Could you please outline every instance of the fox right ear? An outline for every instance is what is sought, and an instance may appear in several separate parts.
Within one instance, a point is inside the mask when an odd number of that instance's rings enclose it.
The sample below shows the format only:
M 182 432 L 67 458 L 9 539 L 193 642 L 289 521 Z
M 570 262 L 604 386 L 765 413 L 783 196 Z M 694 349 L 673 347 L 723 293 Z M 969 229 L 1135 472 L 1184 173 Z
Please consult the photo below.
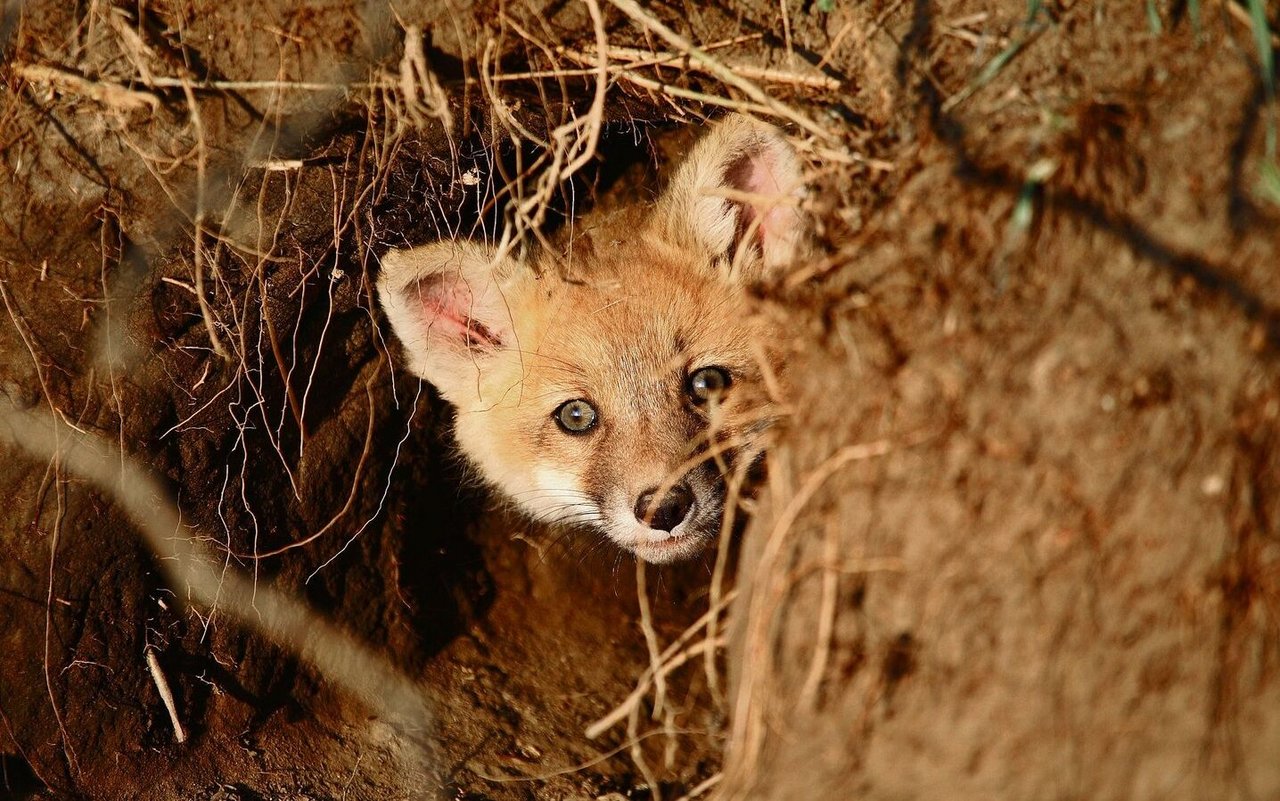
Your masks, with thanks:
M 501 288 L 513 265 L 507 260 L 496 260 L 493 248 L 465 241 L 445 240 L 410 249 L 389 251 L 381 257 L 382 271 L 377 283 L 380 302 L 407 355 L 411 371 L 433 384 L 448 401 L 459 404 L 477 393 L 477 376 L 494 352 L 514 346 L 515 330 Z
M 659 234 L 669 241 L 704 252 L 715 259 L 730 262 L 732 276 L 742 281 L 771 277 L 803 257 L 808 250 L 810 222 L 800 204 L 805 192 L 801 160 L 778 128 L 739 114 L 732 114 L 717 122 L 695 146 L 675 175 L 655 208 L 654 218 Z

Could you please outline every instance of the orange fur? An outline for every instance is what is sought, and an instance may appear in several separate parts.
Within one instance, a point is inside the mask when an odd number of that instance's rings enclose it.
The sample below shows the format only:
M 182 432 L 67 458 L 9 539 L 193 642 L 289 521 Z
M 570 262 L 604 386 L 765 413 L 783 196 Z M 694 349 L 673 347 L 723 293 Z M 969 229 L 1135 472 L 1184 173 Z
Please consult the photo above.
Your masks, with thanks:
M 716 125 L 692 152 L 654 208 L 634 211 L 574 240 L 570 256 L 542 253 L 524 263 L 496 258 L 491 248 L 468 242 L 441 242 L 385 255 L 379 285 L 380 298 L 414 372 L 431 382 L 455 408 L 458 446 L 488 480 L 536 519 L 593 527 L 646 560 L 663 562 L 691 555 L 718 533 L 725 496 L 720 467 L 758 456 L 760 431 L 772 414 L 751 344 L 774 337 L 751 313 L 745 287 L 804 257 L 807 232 L 796 202 L 802 192 L 798 159 L 777 130 L 735 114 Z M 728 390 L 707 404 L 690 395 L 690 376 L 713 365 L 732 378 Z M 577 434 L 557 423 L 556 411 L 571 399 L 585 401 L 596 414 L 595 427 Z M 647 492 L 679 488 L 646 504 Z

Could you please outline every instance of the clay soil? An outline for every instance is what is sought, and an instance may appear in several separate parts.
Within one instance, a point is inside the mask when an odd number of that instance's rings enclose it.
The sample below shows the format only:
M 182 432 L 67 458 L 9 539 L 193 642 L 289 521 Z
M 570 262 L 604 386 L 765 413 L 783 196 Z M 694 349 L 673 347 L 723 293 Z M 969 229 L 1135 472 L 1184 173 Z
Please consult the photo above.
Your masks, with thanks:
M 158 2 L 7 3 L 0 35 L 0 416 L 0 796 L 27 799 L 669 799 L 707 792 L 735 798 L 1280 798 L 1280 177 L 1273 148 L 1276 8 L 1245 3 L 657 2 L 640 11 L 731 65 L 782 104 L 770 109 L 687 59 L 611 82 L 601 105 L 597 156 L 548 196 L 541 231 L 563 234 L 568 218 L 650 198 L 707 118 L 744 104 L 788 129 L 811 168 L 811 204 L 825 255 L 759 292 L 760 313 L 779 316 L 789 338 L 787 409 L 755 510 L 716 571 L 716 556 L 645 572 L 586 532 L 544 530 L 499 507 L 451 449 L 449 408 L 402 368 L 371 291 L 381 251 L 449 236 L 499 237 L 537 178 L 557 125 L 591 110 L 597 41 L 587 3 Z M 408 722 L 380 699 L 349 692 L 307 636 L 287 636 L 252 593 L 206 599 L 170 571 L 189 538 L 219 570 L 306 604 L 310 632 L 327 623 L 420 693 L 429 713 Z M 160 483 L 145 502 L 181 516 L 157 542 L 120 491 L 21 441 L 36 428 L 108 445 Z M 687 632 L 688 662 L 594 739 L 585 729 L 628 700 L 653 656 Z M 611 61 L 677 46 L 606 1 L 601 7 Z M 697 621 L 733 585 L 740 592 L 711 647 Z

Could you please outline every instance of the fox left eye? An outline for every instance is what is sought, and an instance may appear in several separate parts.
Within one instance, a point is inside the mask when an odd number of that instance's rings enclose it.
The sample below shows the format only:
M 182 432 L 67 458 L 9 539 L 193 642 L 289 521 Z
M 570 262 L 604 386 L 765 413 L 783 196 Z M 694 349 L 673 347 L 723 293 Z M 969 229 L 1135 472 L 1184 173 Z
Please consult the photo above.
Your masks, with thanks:
M 575 399 L 566 402 L 557 408 L 553 415 L 561 429 L 570 434 L 583 434 L 595 426 L 598 416 L 594 407 L 587 401 L 580 399 Z
M 687 392 L 694 403 L 700 405 L 720 396 L 726 391 L 732 382 L 732 378 L 727 370 L 718 366 L 707 366 L 699 369 L 690 374 L 687 380 Z

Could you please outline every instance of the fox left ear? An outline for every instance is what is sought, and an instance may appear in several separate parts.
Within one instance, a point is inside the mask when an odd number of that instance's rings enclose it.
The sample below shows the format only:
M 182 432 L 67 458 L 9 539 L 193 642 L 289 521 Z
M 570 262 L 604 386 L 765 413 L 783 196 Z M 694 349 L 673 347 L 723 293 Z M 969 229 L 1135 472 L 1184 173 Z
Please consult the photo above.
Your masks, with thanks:
M 735 113 L 718 122 L 694 148 L 659 201 L 653 217 L 659 234 L 679 246 L 690 247 L 730 263 L 730 274 L 745 282 L 773 276 L 806 254 L 809 244 L 809 220 L 799 206 L 805 192 L 800 159 L 777 128 Z
M 504 287 L 517 265 L 509 259 L 499 258 L 491 247 L 470 242 L 445 240 L 406 250 L 391 250 L 382 256 L 378 290 L 380 300 L 394 331 L 404 347 L 411 370 L 434 385 L 446 399 L 458 406 L 473 401 L 494 355 L 515 345 L 515 329 L 504 295 Z

